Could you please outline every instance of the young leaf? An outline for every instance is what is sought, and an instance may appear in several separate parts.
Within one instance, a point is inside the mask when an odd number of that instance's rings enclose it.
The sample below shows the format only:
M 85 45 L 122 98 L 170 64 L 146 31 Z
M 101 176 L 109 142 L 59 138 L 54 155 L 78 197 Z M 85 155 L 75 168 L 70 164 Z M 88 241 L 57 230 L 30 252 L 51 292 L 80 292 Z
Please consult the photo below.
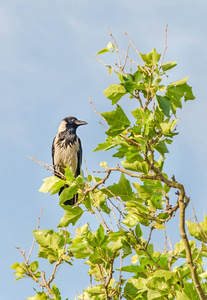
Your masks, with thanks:
M 143 233 L 139 224 L 140 223 L 138 223 L 135 228 L 135 233 L 138 239 L 139 238 L 143 235 Z
M 76 184 L 72 184 L 70 187 L 66 188 L 63 188 L 65 189 L 61 192 L 60 197 L 60 202 L 59 202 L 61 206 L 66 200 L 69 200 L 73 198 L 73 197 L 77 192 L 79 188 Z
M 126 91 L 124 87 L 125 86 L 123 86 L 119 84 L 113 84 L 109 86 L 103 93 L 108 99 L 112 100 L 112 104 L 116 104 L 126 93 Z
M 109 42 L 106 48 L 104 48 L 98 51 L 96 55 L 98 55 L 111 51 L 113 51 L 115 47 L 114 44 L 113 44 L 110 42 Z
M 73 208 L 68 206 L 64 208 L 66 210 L 65 214 L 62 218 L 58 226 L 59 227 L 66 227 L 70 224 L 75 225 L 78 220 L 82 215 L 83 214 L 83 210 L 79 207 L 75 207 Z
M 55 184 L 56 183 L 61 181 L 61 179 L 55 176 L 51 176 L 51 177 L 46 178 L 43 180 L 44 182 L 42 186 L 40 187 L 39 191 L 43 193 L 48 193 L 50 190 Z
M 160 126 L 162 130 L 162 132 L 165 136 L 172 137 L 175 135 L 179 134 L 177 133 L 172 132 L 172 131 L 174 128 L 176 124 L 179 119 L 175 119 L 170 123 L 169 121 L 164 123 L 160 123 Z
M 188 221 L 186 221 L 186 222 L 188 229 L 189 233 L 197 239 L 201 241 L 202 241 L 201 229 L 199 229 L 198 225 L 195 223 Z
M 169 153 L 169 152 L 166 145 L 164 141 L 161 141 L 156 145 L 154 147 L 164 158 L 165 156 L 164 155 L 165 153 Z
M 129 212 L 126 217 L 122 222 L 124 224 L 129 227 L 133 227 L 137 224 L 138 220 L 138 216 L 134 214 L 130 211 Z
M 140 53 L 141 56 L 143 60 L 146 64 L 146 66 L 150 67 L 151 66 L 156 66 L 161 56 L 161 54 L 158 54 L 155 48 L 153 48 L 153 49 L 150 53 L 146 54 L 144 54 Z
M 169 62 L 163 63 L 161 67 L 162 67 L 163 71 L 165 71 L 169 70 L 173 68 L 177 65 L 177 61 L 173 61 L 175 62 Z
M 102 150 L 106 151 L 116 146 L 117 145 L 113 140 L 111 141 L 108 140 L 105 142 L 97 145 L 99 146 L 92 151 L 94 152 Z
M 95 54 L 98 55 L 111 51 L 110 50 L 110 49 L 104 48 L 100 50 Z
M 70 181 L 74 181 L 75 179 L 74 175 L 73 174 L 68 165 L 67 166 L 65 169 L 65 174 L 66 180 Z
M 102 161 L 99 165 L 100 165 L 100 167 L 104 168 L 104 169 L 108 167 L 108 165 L 106 161 Z
M 132 188 L 130 183 L 125 177 L 124 173 L 121 173 L 120 179 L 118 183 L 119 184 L 114 184 L 111 186 L 109 186 L 106 188 L 112 192 L 112 194 L 104 190 L 102 190 L 103 192 L 109 194 L 109 195 L 111 198 L 113 194 L 117 196 L 120 196 L 123 201 L 128 201 L 132 199 L 133 197 L 133 193 Z
M 156 95 L 156 99 L 159 107 L 161 111 L 162 111 L 165 116 L 169 117 L 170 108 L 171 106 L 170 99 L 168 97 L 164 96 Z
M 136 161 L 132 163 L 128 163 L 125 161 L 121 161 L 122 164 L 125 169 L 137 172 L 140 172 L 144 174 L 148 174 L 149 170 L 149 168 L 148 164 L 144 161 L 142 162 Z
M 48 295 L 44 292 L 37 292 L 37 294 L 33 297 L 27 297 L 27 300 L 50 300 L 49 296 L 46 296 Z
M 106 120 L 110 127 L 110 128 L 106 133 L 111 134 L 109 135 L 115 136 L 123 131 L 130 126 L 130 122 L 123 110 L 118 104 L 117 107 L 115 111 L 113 111 L 102 113 L 101 114 Z
M 39 264 L 38 261 L 35 261 L 31 263 L 30 265 L 30 269 L 33 273 L 34 272 L 38 269 Z

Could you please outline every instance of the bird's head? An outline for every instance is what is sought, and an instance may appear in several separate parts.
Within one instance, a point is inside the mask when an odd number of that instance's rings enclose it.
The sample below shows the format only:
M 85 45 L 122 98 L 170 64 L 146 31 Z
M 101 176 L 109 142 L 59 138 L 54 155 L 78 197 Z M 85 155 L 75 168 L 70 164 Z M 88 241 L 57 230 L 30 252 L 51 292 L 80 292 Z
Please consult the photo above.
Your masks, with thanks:
M 74 129 L 76 130 L 78 126 L 83 125 L 89 124 L 87 122 L 79 120 L 77 118 L 70 116 L 65 118 L 64 118 L 60 125 L 58 129 L 58 132 L 62 132 L 67 130 Z

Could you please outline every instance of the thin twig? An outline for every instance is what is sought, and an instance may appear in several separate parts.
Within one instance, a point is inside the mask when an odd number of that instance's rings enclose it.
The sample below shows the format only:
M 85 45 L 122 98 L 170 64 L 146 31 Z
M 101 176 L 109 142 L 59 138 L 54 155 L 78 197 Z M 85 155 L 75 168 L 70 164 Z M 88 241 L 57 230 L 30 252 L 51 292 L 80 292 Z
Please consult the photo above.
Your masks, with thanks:
M 154 226 L 151 226 L 150 231 L 150 232 L 146 246 L 146 248 L 147 248 L 151 239 L 152 233 L 153 229 L 154 231 Z
M 94 106 L 91 100 L 90 96 L 88 96 L 89 100 L 89 102 L 93 108 L 95 113 L 98 114 L 99 117 L 101 118 L 107 123 L 106 119 L 99 113 L 98 112 Z
M 134 49 L 141 59 L 143 63 L 144 64 L 145 64 L 144 59 L 143 61 L 142 57 L 132 41 L 126 32 L 125 30 L 124 33 L 127 37 L 132 45 Z M 144 72 L 146 73 L 147 72 L 150 76 L 150 73 L 148 69 L 147 68 L 145 69 L 139 65 L 140 69 Z
M 118 45 L 116 41 L 111 32 L 109 27 L 107 27 L 109 31 L 109 33 L 114 42 L 115 46 L 115 50 L 117 54 L 118 64 L 119 70 L 123 72 L 123 70 L 121 66 L 121 62 L 120 58 Z
M 110 207 L 114 217 L 114 219 L 119 230 L 120 230 L 120 227 L 116 217 L 115 211 L 114 210 L 112 204 L 114 205 L 110 199 L 108 200 L 111 202 L 111 206 Z
M 52 273 L 50 278 L 47 283 L 48 285 L 48 287 L 53 280 L 54 280 L 58 266 L 61 264 L 62 264 L 63 260 L 61 259 L 58 261 L 57 261 L 55 265 Z
M 103 222 L 102 221 L 97 214 L 98 213 L 94 213 L 94 214 L 98 220 L 101 225 L 102 225 L 106 232 L 107 232 L 108 229 L 107 228 Z
M 122 250 L 120 250 L 120 261 L 119 276 L 119 285 L 121 290 L 122 273 L 120 272 L 122 272 L 121 268 L 122 270 L 123 256 Z
M 165 253 L 169 251 L 168 246 L 167 240 L 167 236 L 166 229 L 164 231 L 165 237 L 165 241 L 164 246 L 165 244 L 165 250 L 164 251 Z
M 92 172 L 101 173 L 111 173 L 113 171 L 118 171 L 126 174 L 130 176 L 131 177 L 142 179 L 148 179 L 155 180 L 159 180 L 159 178 L 155 175 L 147 175 L 139 174 L 135 174 L 131 172 L 121 168 L 117 165 L 117 167 L 115 167 L 109 168 L 103 171 L 94 171 Z M 104 180 L 104 182 L 103 181 L 99 181 L 97 184 L 98 187 L 99 183 L 102 183 L 100 184 L 104 183 L 107 180 Z
M 127 62 L 129 49 L 130 48 L 130 44 L 129 44 L 127 49 L 127 53 L 124 52 L 122 48 L 121 50 L 125 53 L 126 57 L 124 63 L 122 67 L 123 71 L 125 67 Z
M 167 33 L 168 25 L 166 25 L 165 32 L 165 44 L 163 53 L 160 65 L 159 70 L 161 68 L 164 58 L 166 50 L 167 50 Z
M 113 232 L 114 232 L 114 230 L 112 222 L 111 215 L 110 214 L 108 215 L 110 224 Z
M 46 282 L 45 273 L 43 270 L 41 273 L 42 274 L 42 278 L 44 283 L 44 285 L 48 291 L 50 295 L 51 294 L 53 296 L 55 296 L 52 292 L 50 287 L 47 281 Z
M 136 62 L 131 59 L 123 49 L 121 49 L 122 51 L 127 57 L 129 61 L 129 62 L 133 63 L 139 67 L 141 66 Z M 132 72 L 131 71 L 131 73 L 132 73 Z
M 107 233 L 110 232 L 110 229 L 106 223 L 103 217 L 99 208 L 97 208 L 97 212 L 98 211 L 104 225 L 105 225 L 106 231 Z
M 115 68 L 110 66 L 102 61 L 98 58 L 94 56 L 91 56 L 94 58 L 102 64 L 106 66 L 106 67 L 110 67 L 113 69 L 111 70 L 120 71 L 120 69 L 119 68 Z
M 66 179 L 64 175 L 65 174 L 63 174 L 60 172 L 54 169 L 54 165 L 47 164 L 43 162 L 39 161 L 34 158 L 27 155 L 27 157 L 31 159 L 31 160 L 36 162 L 41 166 L 42 166 L 53 173 L 53 174 L 59 176 L 57 177 L 61 177 L 64 181 Z
M 29 259 L 33 250 L 35 242 L 35 238 L 34 236 L 31 248 L 26 261 L 27 261 L 28 265 L 29 263 Z M 43 209 L 43 206 L 41 206 L 41 210 L 39 215 L 38 220 L 37 230 L 39 230 L 40 224 L 40 220 Z

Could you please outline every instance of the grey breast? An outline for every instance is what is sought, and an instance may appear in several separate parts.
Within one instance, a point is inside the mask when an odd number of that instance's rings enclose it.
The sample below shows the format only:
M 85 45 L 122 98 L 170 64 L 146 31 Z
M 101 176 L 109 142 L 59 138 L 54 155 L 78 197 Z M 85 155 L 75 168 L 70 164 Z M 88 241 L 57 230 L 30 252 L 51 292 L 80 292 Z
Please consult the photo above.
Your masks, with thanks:
M 65 140 L 60 141 L 58 138 L 58 135 L 57 135 L 54 142 L 54 149 L 55 147 L 54 156 L 54 164 L 58 170 L 59 171 L 64 174 L 64 170 L 66 167 L 66 165 L 68 165 L 72 172 L 74 176 L 75 176 L 78 164 L 78 157 L 77 153 L 79 152 L 79 144 L 78 137 L 76 137 L 76 140 L 72 143 L 65 144 Z

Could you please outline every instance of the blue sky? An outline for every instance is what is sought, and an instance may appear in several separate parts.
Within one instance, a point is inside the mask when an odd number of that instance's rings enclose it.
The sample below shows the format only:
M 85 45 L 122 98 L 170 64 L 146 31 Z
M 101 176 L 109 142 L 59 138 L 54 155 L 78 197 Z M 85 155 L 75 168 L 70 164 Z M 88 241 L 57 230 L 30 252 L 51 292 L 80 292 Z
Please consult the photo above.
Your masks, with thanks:
M 166 170 L 184 184 L 188 195 L 192 197 L 198 218 L 203 220 L 203 211 L 207 213 L 206 194 L 205 190 L 207 178 L 206 171 L 207 159 L 206 118 L 207 104 L 206 100 L 207 64 L 207 21 L 206 17 L 207 1 L 196 1 L 112 0 L 98 1 L 16 0 L 0 0 L 0 74 L 1 90 L 0 113 L 1 201 L 1 278 L 1 298 L 7 300 L 21 300 L 34 295 L 33 287 L 37 287 L 31 280 L 25 279 L 15 282 L 13 272 L 8 266 L 23 259 L 13 246 L 18 246 L 28 252 L 32 241 L 32 230 L 36 229 L 37 219 L 42 205 L 41 229 L 55 228 L 63 214 L 63 210 L 58 205 L 57 196 L 50 196 L 37 192 L 44 178 L 50 175 L 47 171 L 26 157 L 28 155 L 47 163 L 51 163 L 51 145 L 59 124 L 64 117 L 72 115 L 88 122 L 88 125 L 78 129 L 78 133 L 81 138 L 89 172 L 99 169 L 100 160 L 108 160 L 110 166 L 114 164 L 110 157 L 110 153 L 91 152 L 105 138 L 104 129 L 98 124 L 99 119 L 88 102 L 89 95 L 98 111 L 102 112 L 110 109 L 110 104 L 102 93 L 108 86 L 116 81 L 116 77 L 110 77 L 105 67 L 92 58 L 97 51 L 105 47 L 110 40 L 107 28 L 109 26 L 120 47 L 126 49 L 128 42 L 123 33 L 125 29 L 134 42 L 139 51 L 145 53 L 149 52 L 155 47 L 158 52 L 163 52 L 164 45 L 165 27 L 168 23 L 168 46 L 165 61 L 178 61 L 178 67 L 171 71 L 169 81 L 189 76 L 189 83 L 192 87 L 197 100 L 187 102 L 179 113 L 180 120 L 178 129 L 180 133 L 170 147 L 170 153 L 167 157 Z M 70 270 L 64 267 L 59 272 L 56 283 L 61 289 L 63 298 L 74 299 L 78 290 L 79 294 L 89 283 L 88 277 L 83 277 L 83 271 L 88 269 L 80 262 L 75 264 Z M 179 241 L 178 227 L 174 221 L 168 230 L 174 242 Z M 115 60 L 106 54 L 107 63 Z M 187 219 L 191 216 L 191 208 L 188 207 Z M 137 58 L 131 47 L 131 56 Z M 86 216 L 82 223 L 94 220 L 88 220 Z M 50 268 L 43 262 L 47 272 Z M 32 258 L 35 259 L 36 249 Z

